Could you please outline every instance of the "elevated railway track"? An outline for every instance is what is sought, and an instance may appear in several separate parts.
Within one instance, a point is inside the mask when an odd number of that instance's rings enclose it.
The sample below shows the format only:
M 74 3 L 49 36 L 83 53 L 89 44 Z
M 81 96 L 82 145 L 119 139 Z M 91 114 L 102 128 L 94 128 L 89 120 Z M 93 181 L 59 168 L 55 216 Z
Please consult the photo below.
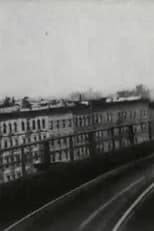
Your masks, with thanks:
M 135 202 L 140 197 L 147 191 L 153 187 L 154 173 L 154 155 L 151 156 L 111 171 L 77 188 L 55 200 L 48 203 L 39 209 L 33 212 L 4 230 L 7 231 L 15 231 L 20 230 L 27 231 L 42 230 L 49 231 L 47 230 L 58 231 L 64 230 L 73 231 L 97 231 L 102 230 L 109 231 L 119 231 L 118 221 Z

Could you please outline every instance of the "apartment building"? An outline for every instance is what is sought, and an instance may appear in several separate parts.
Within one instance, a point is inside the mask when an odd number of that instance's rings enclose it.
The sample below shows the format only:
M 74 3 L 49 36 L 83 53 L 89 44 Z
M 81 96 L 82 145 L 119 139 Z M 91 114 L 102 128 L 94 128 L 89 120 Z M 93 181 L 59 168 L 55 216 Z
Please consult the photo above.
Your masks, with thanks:
M 71 159 L 69 147 L 70 145 L 69 138 L 68 136 L 73 134 L 74 130 L 73 123 L 73 119 L 72 110 L 71 112 L 70 108 L 63 108 L 63 107 L 55 110 L 49 111 L 48 116 L 48 125 L 49 123 L 48 132 L 49 138 L 51 138 L 52 139 L 50 143 L 50 153 L 51 151 L 50 160 L 52 162 L 59 162 L 64 161 L 62 162 L 70 161 Z M 58 138 L 59 139 L 54 139 L 54 138 Z
M 80 110 L 74 111 L 74 131 L 78 133 L 78 132 L 91 131 L 96 131 L 95 138 L 97 149 L 105 152 L 110 151 L 114 148 L 117 149 L 121 147 L 125 147 L 130 145 L 131 143 L 136 144 L 149 140 L 149 126 L 151 122 L 150 118 L 149 103 L 147 100 L 140 99 L 138 100 L 125 101 L 117 102 L 112 102 L 106 103 L 100 100 L 90 101 L 88 106 L 86 106 Z
M 64 162 L 89 158 L 93 151 L 92 144 L 95 145 L 95 151 L 102 154 L 109 151 L 123 147 L 126 147 L 132 144 L 136 144 L 150 140 L 150 127 L 151 119 L 150 115 L 149 102 L 145 100 L 140 99 L 136 100 L 117 102 L 106 102 L 99 100 L 90 101 L 84 104 L 80 103 L 70 107 L 49 108 L 41 110 L 32 110 L 20 111 L 9 113 L 0 113 L 0 147 L 2 151 L 0 157 L 0 183 L 14 180 L 22 176 L 26 171 L 26 174 L 32 174 L 35 170 L 34 165 L 42 161 L 43 156 L 45 152 L 45 146 L 42 142 L 48 140 L 49 146 L 50 162 Z M 24 145 L 22 149 L 17 146 Z M 32 145 L 25 146 L 30 143 Z M 10 149 L 14 147 L 17 149 Z
M 18 178 L 23 175 L 23 170 L 22 161 L 24 161 L 25 171 L 28 174 L 35 172 L 34 164 L 38 163 L 42 161 L 42 156 L 44 152 L 44 148 L 43 144 L 39 143 L 50 138 L 58 137 L 71 134 L 73 133 L 73 123 L 71 114 L 68 110 L 64 111 L 62 107 L 57 109 L 37 110 L 34 111 L 30 110 L 10 113 L 0 114 L 0 148 L 6 150 L 1 154 L 0 158 L 1 182 L 7 182 Z M 50 153 L 54 152 L 54 156 L 51 154 L 51 161 L 70 161 L 70 154 L 68 150 L 69 144 L 66 138 L 63 143 L 56 139 L 56 141 L 52 140 L 50 147 Z M 20 148 L 14 149 L 11 152 L 11 148 L 17 147 L 21 145 L 27 145 L 33 143 L 32 145 L 24 147 L 24 160 L 23 159 L 23 155 Z
M 153 100 L 150 104 L 150 111 L 151 125 L 152 123 L 151 128 L 152 139 L 154 139 L 154 102 Z

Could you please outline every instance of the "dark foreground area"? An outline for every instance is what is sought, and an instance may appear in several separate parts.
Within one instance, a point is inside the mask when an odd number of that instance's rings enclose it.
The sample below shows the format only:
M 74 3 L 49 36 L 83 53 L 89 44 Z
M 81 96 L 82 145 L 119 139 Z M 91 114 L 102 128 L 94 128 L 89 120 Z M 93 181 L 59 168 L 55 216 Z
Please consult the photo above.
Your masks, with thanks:
M 149 158 L 147 158 L 134 164 L 129 164 L 110 172 L 110 174 L 105 174 L 105 177 L 101 176 L 89 183 L 73 191 L 70 196 L 66 196 L 58 200 L 54 203 L 49 204 L 27 217 L 10 228 L 8 231 L 51 231 L 61 231 L 65 230 L 70 231 L 111 231 L 115 226 L 123 214 L 145 190 L 150 187 L 154 179 L 154 154 Z
M 10 183 L 0 186 L 0 229 L 10 224 L 16 220 L 22 217 L 28 213 L 41 206 L 45 203 L 57 197 L 82 184 L 98 176 L 99 175 L 128 162 L 133 161 L 146 156 L 154 152 L 154 141 L 127 148 L 117 151 L 109 153 L 103 153 L 92 158 L 88 160 L 84 160 L 76 162 L 51 165 L 46 171 L 43 171 L 34 176 L 28 176 L 15 182 Z

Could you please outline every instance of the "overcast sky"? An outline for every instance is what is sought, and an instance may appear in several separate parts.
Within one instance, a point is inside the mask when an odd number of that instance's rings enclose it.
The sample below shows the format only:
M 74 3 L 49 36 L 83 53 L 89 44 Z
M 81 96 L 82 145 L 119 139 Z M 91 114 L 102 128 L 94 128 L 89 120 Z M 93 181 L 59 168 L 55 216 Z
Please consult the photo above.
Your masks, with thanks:
M 52 95 L 59 96 L 77 90 L 82 90 L 92 88 L 106 93 L 129 87 L 130 88 L 139 83 L 143 83 L 149 87 L 154 87 L 154 2 L 149 0 L 82 0 L 8 0 L 0 0 L 0 96 L 10 95 L 21 96 L 27 95 L 34 96 L 47 96 Z

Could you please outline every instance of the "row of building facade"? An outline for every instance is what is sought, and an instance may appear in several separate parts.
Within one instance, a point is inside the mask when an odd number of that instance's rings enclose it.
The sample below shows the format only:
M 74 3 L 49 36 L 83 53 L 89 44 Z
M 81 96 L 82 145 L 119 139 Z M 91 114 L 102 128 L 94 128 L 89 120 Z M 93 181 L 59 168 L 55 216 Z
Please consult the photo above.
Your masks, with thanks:
M 151 112 L 152 108 L 147 100 L 140 99 L 138 100 L 105 103 L 105 102 L 101 100 L 90 101 L 85 104 L 83 103 L 79 103 L 73 106 L 41 110 L 31 110 L 23 112 L 22 111 L 0 114 L 0 183 L 12 181 L 26 174 L 30 174 L 35 171 L 34 165 L 44 160 L 44 154 L 49 153 L 47 160 L 49 162 L 65 162 L 87 158 L 95 152 L 102 153 L 107 152 L 134 144 L 142 143 L 151 139 L 152 133 L 151 121 L 153 117 Z M 48 150 L 46 150 L 46 145 L 48 146 Z M 95 145 L 95 150 L 93 149 Z

